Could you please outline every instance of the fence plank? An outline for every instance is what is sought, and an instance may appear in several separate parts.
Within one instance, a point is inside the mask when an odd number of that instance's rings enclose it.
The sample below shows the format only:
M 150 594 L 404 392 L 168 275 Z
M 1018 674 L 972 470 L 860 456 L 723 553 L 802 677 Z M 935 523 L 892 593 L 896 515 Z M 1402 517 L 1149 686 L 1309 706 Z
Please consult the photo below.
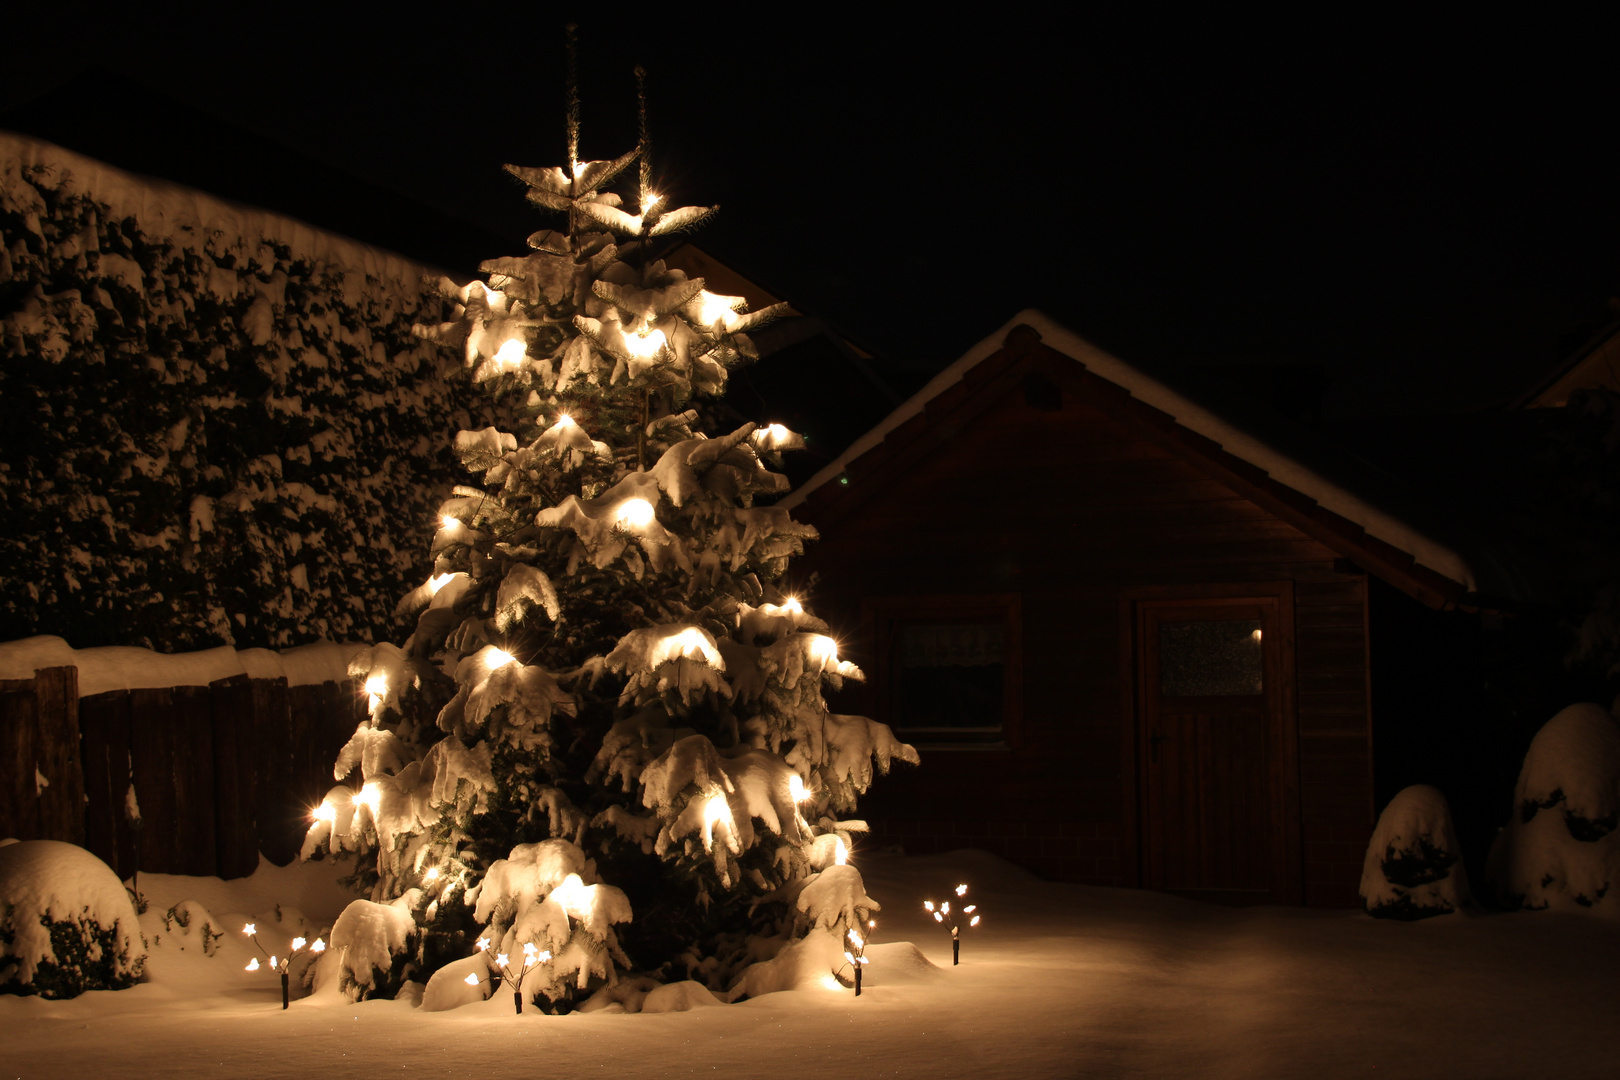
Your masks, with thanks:
M 168 688 L 130 690 L 130 741 L 135 788 L 141 815 L 141 825 L 137 832 L 137 869 L 150 872 L 181 873 L 180 836 L 176 827 L 176 791 L 177 747 L 172 723 L 173 691 Z
M 85 788 L 85 847 L 101 858 L 122 878 L 128 878 L 130 867 L 121 865 L 120 832 L 119 823 L 123 815 L 124 795 L 129 783 L 128 692 L 120 689 L 79 699 L 80 746 Z
M 284 866 L 296 859 L 305 833 L 309 803 L 300 796 L 299 779 L 294 769 L 294 748 L 289 689 L 284 678 L 272 680 L 257 679 L 252 682 L 256 779 L 256 815 L 261 853 L 275 865 Z
M 352 737 L 358 725 L 365 716 L 365 712 L 351 682 L 331 682 L 322 683 L 324 720 L 321 735 L 321 750 L 324 763 L 329 773 L 339 753 Z
M 80 737 L 78 717 L 78 669 L 69 666 L 36 670 L 34 682 L 36 709 L 38 767 L 48 783 L 39 794 L 39 823 L 43 837 L 83 846 L 85 835 L 84 808 L 85 793 L 80 751 Z
M 258 866 L 259 839 L 256 821 L 256 748 L 254 744 L 255 702 L 251 679 L 244 674 L 212 682 L 209 687 L 212 725 L 216 872 L 222 879 L 250 876 Z
M 0 680 L 0 761 L 11 764 L 0 772 L 0 837 L 24 840 L 41 838 L 38 801 L 35 778 L 37 711 L 33 680 Z
M 174 732 L 176 760 L 175 777 L 176 802 L 174 828 L 179 840 L 179 869 L 172 872 L 200 876 L 210 876 L 216 873 L 216 845 L 211 695 L 206 686 L 174 687 L 171 720 Z

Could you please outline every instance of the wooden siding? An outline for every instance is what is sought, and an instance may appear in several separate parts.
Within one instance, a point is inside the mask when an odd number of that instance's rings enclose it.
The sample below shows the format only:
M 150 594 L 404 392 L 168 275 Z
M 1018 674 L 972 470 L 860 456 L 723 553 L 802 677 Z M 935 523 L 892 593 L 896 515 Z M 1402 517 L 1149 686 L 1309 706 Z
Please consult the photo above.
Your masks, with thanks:
M 874 661 L 859 621 L 863 599 L 1015 592 L 1023 598 L 1023 739 L 1018 749 L 925 751 L 923 768 L 899 767 L 862 801 L 878 840 L 925 851 L 972 845 L 998 851 L 1049 877 L 1116 885 L 1136 884 L 1134 780 L 1122 717 L 1130 714 L 1119 602 L 1128 589 L 1156 586 L 1292 581 L 1296 599 L 1300 812 L 1307 903 L 1353 903 L 1361 853 L 1372 826 L 1364 578 L 1334 569 L 1340 554 L 1238 491 L 1127 399 L 1095 392 L 1100 380 L 1076 375 L 1078 367 L 1015 358 L 990 361 L 849 467 L 849 486 L 808 502 L 800 513 L 823 533 L 794 575 L 820 574 L 813 602 L 842 638 L 844 655 L 864 666 Z M 1057 410 L 1027 404 L 1023 386 L 1033 371 L 1064 389 Z M 839 710 L 872 710 L 873 695 L 854 683 L 833 702 Z

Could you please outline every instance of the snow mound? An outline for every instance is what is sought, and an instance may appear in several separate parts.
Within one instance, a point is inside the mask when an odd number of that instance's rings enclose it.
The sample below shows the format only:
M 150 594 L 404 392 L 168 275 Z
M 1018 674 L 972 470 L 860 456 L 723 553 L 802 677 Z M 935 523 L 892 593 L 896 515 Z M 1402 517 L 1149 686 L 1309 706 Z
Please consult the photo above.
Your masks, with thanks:
M 1413 785 L 1399 792 L 1381 814 L 1365 856 L 1360 892 L 1366 912 L 1375 917 L 1414 920 L 1453 912 L 1470 904 L 1469 890 L 1449 806 L 1442 792 L 1428 785 Z
M 1515 791 L 1515 813 L 1497 837 L 1489 856 L 1488 875 L 1498 900 L 1508 907 L 1531 909 L 1593 909 L 1620 914 L 1620 901 L 1606 898 L 1620 876 L 1620 732 L 1610 713 L 1592 703 L 1568 706 L 1548 721 L 1531 743 Z
M 465 1005 L 483 1002 L 488 996 L 489 962 L 482 952 L 446 964 L 428 979 L 419 1007 L 426 1012 L 447 1011 Z M 479 981 L 475 984 L 468 984 L 466 980 L 471 975 Z
M 413 953 L 417 929 L 408 907 L 404 903 L 383 904 L 357 899 L 342 912 L 333 928 L 326 957 L 317 966 L 316 982 L 318 991 L 335 973 L 339 988 L 351 1001 L 377 997 L 392 997 L 404 983 L 409 956 Z
M 686 980 L 657 987 L 646 994 L 639 1010 L 643 1013 L 685 1012 L 695 1008 L 725 1004 L 701 983 L 691 980 Z
M 146 958 L 135 909 L 121 882 L 102 860 L 80 847 L 59 841 L 37 840 L 0 845 L 0 991 L 70 999 L 87 990 L 127 988 L 140 977 Z
M 868 945 L 863 956 L 870 961 L 863 971 L 862 980 L 864 986 L 884 986 L 926 983 L 945 977 L 945 971 L 932 963 L 910 940 Z
M 834 934 L 813 929 L 806 937 L 786 947 L 773 959 L 750 965 L 728 991 L 724 1000 L 734 1002 L 780 991 L 826 989 L 835 971 L 847 966 L 842 939 Z

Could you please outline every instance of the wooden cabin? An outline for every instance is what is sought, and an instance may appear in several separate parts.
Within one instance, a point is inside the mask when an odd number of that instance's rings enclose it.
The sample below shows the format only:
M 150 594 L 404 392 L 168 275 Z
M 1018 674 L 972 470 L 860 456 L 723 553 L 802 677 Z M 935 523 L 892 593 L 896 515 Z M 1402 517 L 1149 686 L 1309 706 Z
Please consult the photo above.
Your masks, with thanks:
M 922 767 L 899 766 L 861 802 L 876 844 L 900 844 L 913 853 L 985 847 L 1052 879 L 1157 889 L 1228 903 L 1353 905 L 1376 808 L 1369 675 L 1369 574 L 1427 610 L 1453 607 L 1475 587 L 1467 564 L 1453 551 L 1155 379 L 1088 344 L 1041 314 L 1027 310 L 948 369 L 785 501 L 822 533 L 794 574 L 819 573 L 811 598 L 869 679 L 842 690 L 833 708 L 876 716 L 921 750 Z

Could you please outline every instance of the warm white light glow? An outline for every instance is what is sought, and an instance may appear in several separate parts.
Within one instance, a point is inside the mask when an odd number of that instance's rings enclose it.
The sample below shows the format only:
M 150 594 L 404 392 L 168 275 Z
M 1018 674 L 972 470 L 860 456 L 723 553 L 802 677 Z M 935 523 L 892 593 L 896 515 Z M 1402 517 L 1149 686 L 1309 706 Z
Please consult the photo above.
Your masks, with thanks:
M 968 887 L 965 883 L 957 885 L 955 892 L 957 896 L 964 896 L 968 888 Z
M 941 913 L 935 910 L 934 915 L 936 922 L 943 922 L 943 917 Z
M 930 900 L 924 900 L 924 906 L 927 911 L 932 912 L 935 910 L 935 904 Z
M 732 306 L 733 298 L 719 296 L 705 291 L 701 299 L 700 321 L 704 327 L 711 327 L 718 321 L 728 330 L 738 317 Z
M 492 309 L 497 307 L 503 295 L 497 290 L 486 284 L 483 287 L 483 291 L 486 302 Z
M 652 329 L 624 336 L 626 347 L 632 355 L 640 359 L 650 359 L 658 355 L 668 341 L 661 330 Z
M 460 520 L 450 515 L 442 515 L 440 521 L 441 527 L 445 529 L 452 529 L 460 525 Z
M 361 790 L 354 798 L 354 802 L 366 806 L 375 815 L 380 804 L 380 787 L 374 782 L 364 784 Z
M 423 879 L 428 882 L 436 881 L 440 875 L 440 870 L 436 867 L 431 867 L 426 872 Z
M 1259 643 L 1262 639 L 1262 630 L 1258 628 L 1252 631 L 1251 636 L 1252 640 Z
M 861 947 L 863 944 L 862 940 L 855 930 L 851 929 L 847 933 L 848 938 L 857 948 Z
M 508 955 L 504 953 L 496 955 L 496 962 L 498 966 L 505 967 L 508 962 Z
M 799 615 L 803 610 L 801 605 L 797 598 L 790 596 L 786 600 L 782 607 L 791 612 Z
M 303 948 L 308 941 L 302 937 L 295 937 L 291 943 L 291 949 L 295 952 Z
M 523 951 L 526 957 L 532 958 L 536 952 L 536 948 L 532 942 L 526 942 L 523 946 Z
M 318 821 L 331 822 L 335 821 L 336 813 L 335 807 L 329 802 L 325 801 L 312 810 L 312 818 Z
M 497 669 L 515 661 L 515 657 L 504 650 L 492 647 L 485 656 L 485 663 L 492 669 Z
M 495 362 L 504 368 L 513 368 L 519 366 L 527 356 L 524 342 L 520 339 L 515 338 L 507 341 L 499 348 L 494 357 Z
M 564 429 L 575 426 L 576 423 L 570 415 L 566 413 L 561 413 L 558 417 L 555 426 Z
M 470 986 L 478 986 L 481 980 L 476 974 L 468 974 L 463 982 Z
M 276 970 L 278 965 L 278 958 L 274 954 L 269 959 L 269 965 L 272 970 Z
M 797 774 L 791 774 L 789 782 L 790 794 L 795 803 L 802 803 L 810 797 L 811 793 L 802 780 Z
M 617 511 L 617 519 L 620 525 L 636 529 L 643 528 L 652 523 L 655 517 L 654 507 L 645 499 L 638 497 L 633 497 L 620 504 Z
M 977 915 L 974 915 L 969 924 L 971 928 L 971 926 L 976 926 L 979 924 L 981 917 Z
M 427 584 L 431 594 L 435 594 L 439 591 L 453 579 L 455 575 L 454 573 L 445 573 L 432 577 Z
M 325 942 L 321 939 L 317 938 L 311 946 L 312 951 L 317 953 L 325 951 L 326 946 Z
M 730 810 L 728 802 L 723 794 L 715 794 L 709 798 L 704 808 L 704 818 L 703 825 L 705 847 L 712 846 L 714 825 L 718 822 L 730 819 Z
M 844 989 L 834 976 L 830 974 L 822 978 L 822 985 L 829 990 L 838 991 Z
M 661 195 L 649 193 L 642 201 L 642 213 L 644 214 L 653 208 L 662 199 Z
M 847 846 L 840 837 L 835 841 L 835 861 L 837 865 L 846 865 L 848 860 L 849 851 Z
M 822 663 L 834 663 L 838 660 L 837 643 L 829 636 L 816 634 L 811 636 L 808 646 L 810 656 L 815 660 Z
M 681 658 L 700 660 L 714 667 L 724 669 L 724 663 L 716 647 L 703 631 L 695 627 L 687 627 L 677 633 L 664 637 L 648 654 L 648 665 L 654 667 Z
M 945 914 L 949 914 L 951 909 L 949 902 L 944 902 L 941 906 L 941 911 Z
M 243 933 L 248 936 L 253 936 L 256 932 L 256 924 L 252 923 L 244 924 Z
M 486 936 L 477 940 L 477 948 L 481 951 L 487 950 L 490 946 L 492 940 Z
M 963 908 L 963 912 L 966 914 L 973 914 L 976 910 L 976 905 L 968 905 Z
M 388 685 L 386 677 L 380 674 L 369 676 L 364 685 L 365 692 L 376 697 L 381 697 L 387 693 Z
M 260 965 L 257 958 L 253 958 L 246 966 L 246 970 L 252 972 L 260 969 Z

